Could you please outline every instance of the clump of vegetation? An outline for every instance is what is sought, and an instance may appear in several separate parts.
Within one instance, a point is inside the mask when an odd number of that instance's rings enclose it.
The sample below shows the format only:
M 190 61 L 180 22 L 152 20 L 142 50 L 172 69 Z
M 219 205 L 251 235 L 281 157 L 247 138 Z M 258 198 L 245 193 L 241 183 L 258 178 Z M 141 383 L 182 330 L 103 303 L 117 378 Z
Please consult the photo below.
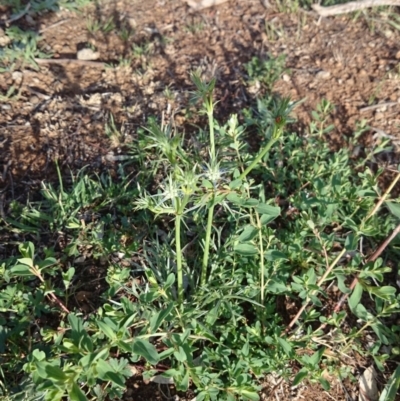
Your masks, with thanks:
M 366 259 L 396 226 L 397 203 L 389 203 L 395 217 L 378 211 L 375 204 L 383 198 L 377 183 L 380 173 L 359 162 L 355 171 L 348 148 L 332 152 L 324 139 L 326 115 L 319 115 L 308 134 L 289 133 L 287 126 L 295 104 L 268 96 L 258 101 L 256 106 L 221 123 L 214 119 L 214 80 L 204 83 L 196 72 L 192 76 L 196 89 L 193 97 L 208 120 L 207 128 L 198 130 L 195 143 L 171 128 L 150 120 L 132 148 L 131 158 L 121 165 L 116 178 L 105 175 L 90 177 L 83 171 L 65 186 L 60 173 L 59 187 L 43 183 L 41 197 L 24 205 L 13 202 L 2 230 L 15 238 L 4 246 L 10 251 L 0 264 L 0 393 L 5 399 L 82 400 L 118 399 L 123 395 L 126 379 L 138 371 L 147 379 L 163 376 L 172 379 L 178 390 L 186 391 L 190 385 L 196 392 L 196 400 L 259 400 L 260 385 L 266 374 L 275 373 L 295 385 L 306 379 L 329 389 L 328 376 L 352 378 L 352 371 L 342 362 L 356 352 L 372 357 L 380 370 L 384 370 L 388 347 L 399 343 L 398 327 L 384 324 L 387 317 L 399 312 L 399 295 L 396 288 L 385 284 L 390 269 L 382 258 Z M 77 299 L 85 280 L 84 260 L 95 266 L 106 266 L 90 310 L 84 310 Z M 332 286 L 349 298 L 349 312 L 324 308 L 332 300 Z M 299 314 L 292 319 L 285 311 L 285 301 L 298 305 Z M 376 334 L 376 341 L 372 347 L 362 341 L 367 329 Z M 350 327 L 344 324 L 350 312 L 358 321 Z M 357 285 L 350 289 L 348 279 L 358 277 Z M 248 144 L 260 143 L 255 155 Z M 327 111 L 330 107 L 325 101 L 318 112 Z M 395 247 L 386 256 L 399 256 Z

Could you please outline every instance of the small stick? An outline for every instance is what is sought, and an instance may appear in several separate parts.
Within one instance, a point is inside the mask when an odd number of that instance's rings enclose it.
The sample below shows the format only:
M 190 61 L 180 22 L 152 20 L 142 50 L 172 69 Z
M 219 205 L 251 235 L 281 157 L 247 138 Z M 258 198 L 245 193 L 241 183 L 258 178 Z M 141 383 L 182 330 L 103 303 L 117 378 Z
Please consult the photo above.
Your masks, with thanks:
M 400 231 L 400 223 L 394 230 L 390 236 L 383 242 L 374 254 L 370 256 L 367 260 L 367 262 L 374 262 L 381 254 L 387 247 L 391 241 L 395 238 Z M 342 295 L 342 296 L 336 305 L 333 311 L 335 314 L 339 311 L 341 307 L 348 297 L 350 293 L 354 288 L 355 287 L 359 280 L 359 275 L 356 276 L 350 286 L 350 292 Z M 322 329 L 326 327 L 326 323 L 319 328 Z
M 53 24 L 43 28 L 39 30 L 39 33 L 42 33 L 50 29 L 54 28 L 63 24 L 70 20 L 69 19 L 69 18 L 62 20 L 61 20 Z
M 74 64 L 88 66 L 96 67 L 101 68 L 105 68 L 104 63 L 100 62 L 91 61 L 74 59 L 41 59 L 35 58 L 34 61 L 38 64 L 42 64 L 40 65 L 47 64 Z
M 345 247 L 339 254 L 332 264 L 330 265 L 324 274 L 318 282 L 316 286 L 320 287 L 325 279 L 332 270 L 340 260 L 343 255 L 344 255 L 346 251 Z M 296 315 L 289 324 L 285 331 L 284 330 L 283 334 L 287 334 L 288 332 L 296 322 L 299 318 L 307 306 L 310 300 L 311 299 L 307 299 L 303 306 L 300 309 Z
M 393 180 L 391 184 L 377 203 L 372 211 L 367 215 L 366 220 L 367 220 L 375 214 L 385 200 L 400 178 L 400 174 L 399 172 L 394 180 Z
M 384 103 L 380 103 L 375 105 L 369 106 L 362 108 L 359 110 L 361 113 L 377 109 L 383 107 L 390 107 L 398 105 L 400 103 L 394 102 L 386 102 Z
M 54 293 L 51 293 L 47 295 L 50 296 L 59 306 L 65 313 L 69 314 L 70 312 L 62 302 L 57 297 Z
M 344 4 L 327 7 L 323 7 L 318 4 L 313 4 L 312 6 L 313 10 L 317 12 L 321 16 L 325 17 L 330 16 L 347 13 L 360 10 L 367 8 L 381 6 L 400 6 L 400 0 L 363 0 L 361 1 L 355 1 Z

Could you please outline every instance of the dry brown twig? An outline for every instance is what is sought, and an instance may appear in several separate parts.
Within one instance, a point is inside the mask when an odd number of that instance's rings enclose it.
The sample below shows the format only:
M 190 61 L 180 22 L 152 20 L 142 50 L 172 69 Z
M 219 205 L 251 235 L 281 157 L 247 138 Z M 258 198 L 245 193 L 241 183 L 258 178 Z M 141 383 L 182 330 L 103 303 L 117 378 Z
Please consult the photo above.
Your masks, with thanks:
M 186 0 L 186 2 L 191 8 L 194 11 L 202 10 L 202 9 L 214 6 L 216 6 L 225 2 L 229 0 L 197 0 L 199 1 L 191 0 Z M 270 8 L 271 6 L 268 0 L 260 0 L 260 3 L 266 8 Z
M 337 5 L 328 7 L 323 7 L 318 4 L 313 4 L 312 6 L 313 10 L 323 17 L 332 16 L 340 14 L 348 13 L 368 8 L 382 6 L 400 6 L 400 0 L 364 0 L 360 1 L 355 1 L 344 4 Z
M 85 60 L 73 59 L 41 59 L 35 58 L 34 60 L 37 64 L 41 65 L 50 64 L 73 64 L 87 66 L 95 67 L 100 68 L 104 68 L 105 66 L 103 62 L 89 61 Z

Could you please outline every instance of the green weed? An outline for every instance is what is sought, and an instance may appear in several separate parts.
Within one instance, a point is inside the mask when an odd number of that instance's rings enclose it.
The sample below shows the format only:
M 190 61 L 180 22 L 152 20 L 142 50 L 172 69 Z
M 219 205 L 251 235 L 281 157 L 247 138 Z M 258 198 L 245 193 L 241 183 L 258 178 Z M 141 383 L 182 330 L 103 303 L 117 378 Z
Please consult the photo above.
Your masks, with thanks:
M 270 55 L 269 54 L 267 59 L 262 59 L 257 57 L 253 57 L 245 66 L 249 79 L 250 84 L 257 82 L 259 82 L 264 85 L 267 90 L 272 90 L 273 86 L 277 80 L 281 77 L 281 75 L 289 71 L 285 67 L 285 56 L 281 55 L 275 58 Z
M 59 172 L 58 186 L 43 183 L 41 197 L 24 205 L 12 203 L 4 229 L 18 234 L 18 253 L 14 251 L 0 263 L 0 321 L 1 392 L 12 399 L 33 394 L 47 400 L 120 399 L 133 369 L 149 379 L 159 375 L 173 379 L 177 390 L 184 391 L 191 386 L 196 392 L 196 400 L 258 400 L 264 376 L 275 372 L 295 386 L 304 380 L 320 384 L 329 391 L 328 375 L 353 378 L 343 359 L 350 358 L 353 352 L 372 358 L 379 369 L 385 370 L 388 346 L 399 342 L 397 327 L 385 324 L 385 319 L 400 311 L 398 290 L 387 283 L 390 260 L 399 257 L 396 247 L 388 249 L 384 260 L 367 258 L 397 225 L 400 214 L 398 202 L 380 191 L 378 180 L 382 170 L 369 168 L 369 161 L 353 163 L 350 150 L 343 148 L 333 153 L 323 137 L 333 128 L 325 125 L 333 107 L 327 100 L 320 103 L 309 131 L 303 135 L 287 131 L 294 105 L 289 99 L 260 98 L 254 107 L 220 122 L 215 119 L 214 79 L 204 83 L 197 71 L 191 76 L 195 87 L 192 98 L 208 125 L 194 134 L 202 146 L 190 146 L 187 136 L 169 125 L 160 126 L 155 118 L 149 120 L 146 128 L 139 131 L 128 161 L 119 167 L 117 175 L 90 176 L 83 171 L 66 185 Z M 91 313 L 79 311 L 73 301 L 83 276 L 75 261 L 84 257 L 105 262 L 107 267 L 102 290 Z M 348 296 L 349 311 L 326 311 L 325 304 L 332 295 L 333 284 L 339 294 Z M 278 304 L 288 298 L 300 306 L 298 316 L 290 321 Z M 265 84 L 270 86 L 279 74 L 264 66 Z M 399 374 L 396 370 L 385 392 L 393 397 Z M 367 329 L 376 335 L 373 347 L 362 342 Z M 65 247 L 53 246 L 50 240 L 59 235 L 68 239 Z M 349 329 L 343 324 L 349 312 L 358 319 Z M 377 210 L 384 200 L 391 213 Z M 254 153 L 249 146 L 249 139 L 260 146 Z M 349 277 L 357 277 L 358 283 L 350 289 Z

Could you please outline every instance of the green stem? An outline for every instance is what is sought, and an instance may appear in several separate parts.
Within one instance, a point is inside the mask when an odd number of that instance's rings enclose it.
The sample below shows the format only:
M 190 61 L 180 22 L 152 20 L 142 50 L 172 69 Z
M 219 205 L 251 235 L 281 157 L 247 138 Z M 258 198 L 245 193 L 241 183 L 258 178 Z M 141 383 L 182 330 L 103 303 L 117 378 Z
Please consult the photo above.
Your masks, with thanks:
M 263 306 L 264 302 L 265 280 L 265 272 L 264 257 L 263 240 L 262 229 L 260 219 L 258 214 L 256 211 L 257 226 L 258 230 L 260 247 L 260 251 L 261 277 L 261 303 Z
M 215 207 L 214 203 L 214 199 L 213 198 L 213 202 L 210 206 L 208 210 L 208 215 L 206 232 L 205 243 L 203 254 L 203 260 L 201 278 L 201 282 L 200 280 L 201 285 L 205 285 L 207 272 L 208 263 L 209 255 L 209 251 L 211 239 L 212 223 L 213 223 L 214 207 Z
M 214 131 L 213 110 L 212 99 L 210 99 L 207 115 L 208 115 L 209 124 L 210 136 L 211 158 L 213 162 L 215 159 L 215 140 Z
M 212 203 L 208 210 L 207 224 L 205 242 L 203 254 L 202 272 L 201 273 L 200 283 L 202 286 L 205 284 L 206 280 L 207 271 L 209 255 L 209 251 L 211 239 L 211 235 L 213 219 L 215 203 L 214 205 L 214 194 L 212 198 Z M 213 115 L 213 108 L 212 97 L 211 95 L 209 100 L 208 98 L 207 111 L 209 126 L 211 155 L 210 166 L 214 165 L 216 155 L 215 146 L 214 126 Z
M 274 126 L 274 131 L 268 143 L 253 161 L 239 177 L 240 180 L 243 180 L 257 165 L 267 153 L 278 139 L 279 139 L 281 131 L 282 130 Z
M 181 215 L 177 213 L 175 220 L 175 236 L 176 254 L 177 274 L 178 296 L 178 300 L 181 304 L 183 301 L 183 291 L 184 293 L 183 284 L 182 261 L 181 238 Z

